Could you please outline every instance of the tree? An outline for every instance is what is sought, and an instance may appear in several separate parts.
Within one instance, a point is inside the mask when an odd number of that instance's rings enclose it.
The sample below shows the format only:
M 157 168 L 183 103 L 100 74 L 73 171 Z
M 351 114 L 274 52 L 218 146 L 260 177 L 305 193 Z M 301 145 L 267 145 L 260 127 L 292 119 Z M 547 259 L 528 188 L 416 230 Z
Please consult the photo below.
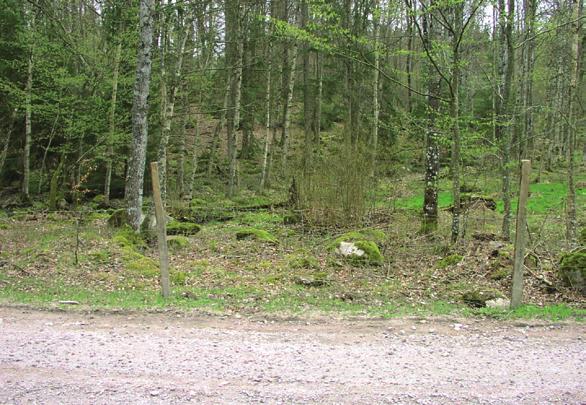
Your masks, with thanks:
M 148 139 L 148 101 L 151 70 L 151 50 L 153 35 L 153 0 L 141 0 L 139 16 L 140 24 L 140 37 L 139 41 L 132 117 L 133 135 L 125 191 L 125 197 L 131 226 L 135 231 L 139 230 L 142 220 L 142 209 L 144 174 L 146 162 L 146 151 Z

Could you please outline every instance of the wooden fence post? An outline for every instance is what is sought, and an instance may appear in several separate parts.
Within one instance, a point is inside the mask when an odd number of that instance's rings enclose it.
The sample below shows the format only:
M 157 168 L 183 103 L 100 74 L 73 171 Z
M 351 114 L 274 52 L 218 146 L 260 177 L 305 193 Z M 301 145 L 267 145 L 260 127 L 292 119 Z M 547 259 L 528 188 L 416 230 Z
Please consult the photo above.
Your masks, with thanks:
M 164 298 L 169 297 L 170 293 L 169 271 L 168 262 L 168 252 L 166 232 L 166 216 L 164 210 L 161 194 L 159 176 L 158 162 L 151 162 L 151 172 L 153 191 L 153 197 L 155 208 L 155 214 L 156 218 L 159 253 L 161 276 L 162 294 Z
M 522 160 L 521 177 L 518 205 L 517 211 L 516 228 L 514 251 L 513 278 L 510 308 L 513 309 L 518 307 L 522 303 L 523 287 L 523 273 L 526 238 L 526 232 L 527 212 L 526 207 L 528 198 L 530 178 L 531 164 L 531 160 Z

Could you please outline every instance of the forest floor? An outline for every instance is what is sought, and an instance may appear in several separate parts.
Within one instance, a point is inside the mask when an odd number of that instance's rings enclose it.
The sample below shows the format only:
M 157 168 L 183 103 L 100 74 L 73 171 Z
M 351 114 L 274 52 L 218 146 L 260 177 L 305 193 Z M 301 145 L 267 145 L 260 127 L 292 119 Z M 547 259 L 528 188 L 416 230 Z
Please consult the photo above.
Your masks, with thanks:
M 560 179 L 550 178 L 532 188 L 530 212 L 530 243 L 526 260 L 525 301 L 528 305 L 514 311 L 466 306 L 466 294 L 497 294 L 506 298 L 510 290 L 513 246 L 497 237 L 503 214 L 481 205 L 467 211 L 463 219 L 465 234 L 456 245 L 449 244 L 450 214 L 442 200 L 439 231 L 429 238 L 419 233 L 420 222 L 417 215 L 419 183 L 412 176 L 404 183 L 383 184 L 366 222 L 357 227 L 345 226 L 316 227 L 302 223 L 287 224 L 288 210 L 270 207 L 270 203 L 282 201 L 283 195 L 259 195 L 243 192 L 236 200 L 226 200 L 216 193 L 202 191 L 187 210 L 187 215 L 197 215 L 202 230 L 171 246 L 170 257 L 172 297 L 164 301 L 160 296 L 157 248 L 155 240 L 136 239 L 125 230 L 108 226 L 107 220 L 111 212 L 88 205 L 76 210 L 52 212 L 40 209 L 0 211 L 0 303 L 27 303 L 50 308 L 65 308 L 61 301 L 75 301 L 81 310 L 107 308 L 140 309 L 166 308 L 197 309 L 203 313 L 310 317 L 315 314 L 336 317 L 388 318 L 409 315 L 478 315 L 496 318 L 584 319 L 586 299 L 563 283 L 557 270 L 563 250 L 563 216 L 559 215 L 564 195 Z M 372 228 L 385 234 L 380 246 L 384 261 L 376 265 L 346 261 L 334 252 L 331 245 L 341 234 Z M 270 237 L 238 239 L 235 234 L 244 229 L 266 232 Z M 579 207 L 586 205 L 586 188 L 578 188 Z M 186 212 L 185 207 L 169 207 L 176 218 Z M 585 224 L 586 210 L 580 210 L 578 219 Z
M 172 311 L 156 314 L 130 312 L 123 314 L 55 312 L 42 312 L 14 306 L 0 308 L 0 400 L 2 404 L 49 403 L 71 404 L 148 403 L 278 403 L 427 404 L 460 403 L 491 404 L 585 404 L 586 352 L 584 348 L 586 325 L 566 322 L 559 323 L 492 321 L 464 318 L 406 318 L 387 320 L 270 320 L 251 317 L 205 317 Z

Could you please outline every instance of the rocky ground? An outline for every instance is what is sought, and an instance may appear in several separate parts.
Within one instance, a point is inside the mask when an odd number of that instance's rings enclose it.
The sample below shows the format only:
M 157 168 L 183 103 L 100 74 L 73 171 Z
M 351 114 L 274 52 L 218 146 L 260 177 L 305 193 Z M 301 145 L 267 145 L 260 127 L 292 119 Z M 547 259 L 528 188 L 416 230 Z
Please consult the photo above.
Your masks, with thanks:
M 209 317 L 186 314 L 88 314 L 76 312 L 40 312 L 24 308 L 0 307 L 0 404 L 59 403 L 67 404 L 158 403 L 398 403 L 411 404 L 472 403 L 485 404 L 586 403 L 586 325 L 573 323 L 499 322 L 471 319 L 396 319 L 385 321 L 357 320 L 279 320 Z

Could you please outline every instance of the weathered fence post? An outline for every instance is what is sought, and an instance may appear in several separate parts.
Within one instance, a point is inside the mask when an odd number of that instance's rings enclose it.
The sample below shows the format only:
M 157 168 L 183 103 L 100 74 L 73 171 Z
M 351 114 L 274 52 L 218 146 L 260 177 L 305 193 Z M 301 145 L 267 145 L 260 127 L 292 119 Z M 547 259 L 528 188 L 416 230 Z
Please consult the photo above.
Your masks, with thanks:
M 155 208 L 155 214 L 156 218 L 159 253 L 161 276 L 162 294 L 164 298 L 169 297 L 170 293 L 169 271 L 168 264 L 168 251 L 166 233 L 166 216 L 164 210 L 161 194 L 158 164 L 157 162 L 151 162 L 151 172 L 153 191 L 153 197 Z
M 521 178 L 517 214 L 514 253 L 513 278 L 510 309 L 518 308 L 522 301 L 523 289 L 523 271 L 526 240 L 526 223 L 527 217 L 526 206 L 528 197 L 531 166 L 531 160 L 522 160 Z

